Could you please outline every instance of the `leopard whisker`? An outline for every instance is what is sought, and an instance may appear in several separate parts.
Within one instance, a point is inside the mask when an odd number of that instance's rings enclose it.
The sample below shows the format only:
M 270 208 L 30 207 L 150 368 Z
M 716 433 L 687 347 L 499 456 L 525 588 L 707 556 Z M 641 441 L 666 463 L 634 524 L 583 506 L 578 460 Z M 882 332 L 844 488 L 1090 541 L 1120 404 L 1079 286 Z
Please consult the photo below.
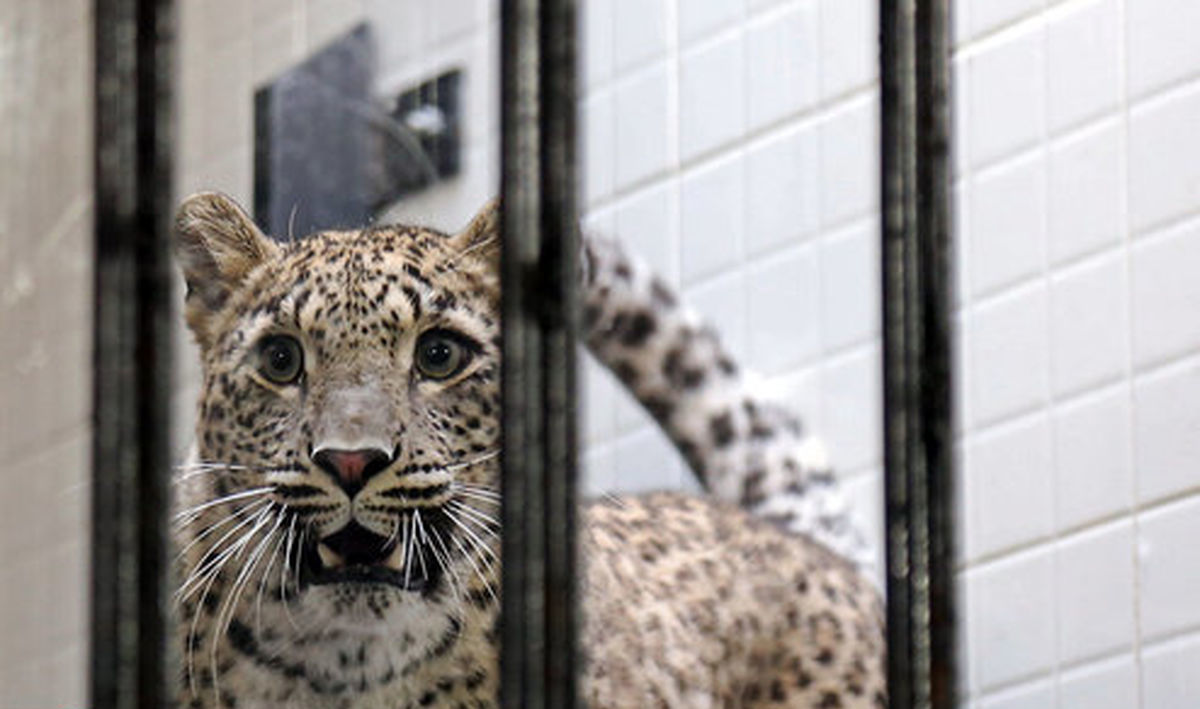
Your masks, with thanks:
M 486 517 L 493 522 L 499 525 L 498 519 L 491 513 L 479 509 L 470 504 L 469 504 L 462 500 L 454 500 L 455 503 L 468 508 Z
M 450 270 L 457 266 L 460 261 L 464 260 L 467 256 L 476 251 L 487 247 L 496 241 L 497 237 L 490 236 L 461 251 L 452 258 L 444 262 L 442 266 L 445 270 Z
M 198 690 L 196 686 L 196 678 L 194 658 L 196 641 L 196 631 L 205 601 L 214 583 L 218 577 L 218 574 L 212 574 L 203 586 L 203 591 L 194 608 L 192 620 L 189 626 L 186 647 L 186 668 L 192 697 L 198 697 Z
M 173 469 L 177 471 L 185 471 L 197 469 L 218 469 L 241 470 L 251 470 L 249 466 L 231 463 L 225 463 L 217 461 L 197 461 L 193 462 L 187 462 L 175 465 Z
M 482 527 L 484 531 L 490 535 L 495 536 L 495 530 L 499 529 L 500 525 L 498 520 L 493 517 L 457 500 L 451 500 L 447 505 L 461 512 L 465 517 L 474 521 Z
M 409 515 L 408 520 L 408 524 L 405 530 L 404 534 L 405 554 L 404 552 L 405 566 L 405 586 L 407 587 L 409 583 L 412 566 L 411 559 L 413 540 L 415 536 L 415 529 L 413 521 L 413 516 Z
M 499 500 L 501 497 L 501 493 L 496 487 L 475 484 L 456 480 L 451 485 L 456 488 L 470 491 Z
M 219 698 L 219 670 L 217 660 L 220 639 L 226 635 L 243 592 L 268 545 L 283 520 L 283 514 L 274 514 L 275 523 L 253 550 L 236 577 L 215 619 L 216 625 L 210 641 L 210 669 L 212 673 L 214 694 Z M 256 527 L 252 535 L 257 533 L 260 527 Z
M 481 537 L 475 528 L 478 522 L 464 516 L 463 518 L 454 520 L 460 528 L 467 532 L 475 543 L 477 547 L 483 549 L 488 552 L 489 557 L 498 564 L 500 560 L 489 543 L 490 542 L 499 544 L 499 536 L 485 529 L 480 531 L 484 532 L 485 537 Z
M 176 465 L 174 469 L 175 474 L 172 479 L 172 484 L 180 484 L 198 476 L 222 473 L 234 476 L 254 474 L 255 470 L 249 466 L 211 462 L 201 462 Z
M 457 470 L 491 460 L 500 455 L 501 451 L 498 449 L 480 455 L 474 458 L 444 466 L 442 470 L 451 471 Z
M 268 510 L 264 510 L 256 515 L 253 527 L 245 532 L 239 539 L 223 549 L 215 545 L 200 561 L 197 568 L 187 580 L 175 593 L 177 602 L 184 602 L 195 592 L 199 584 L 220 576 L 221 569 L 231 559 L 238 557 L 252 541 L 254 537 L 263 526 Z
M 293 544 L 295 540 L 295 527 L 298 516 L 293 513 L 287 534 L 287 542 L 280 573 L 280 597 L 286 617 L 293 629 L 299 630 L 290 612 L 290 602 L 287 596 L 287 589 L 288 574 L 291 563 Z M 297 560 L 297 569 L 299 566 L 299 560 Z
M 484 574 L 476 562 L 475 555 L 465 548 L 457 535 L 449 534 L 450 539 L 458 549 L 460 553 L 467 561 L 476 577 L 482 582 L 487 593 L 492 597 L 493 601 L 497 601 L 498 599 L 490 581 L 490 577 Z M 482 560 L 489 572 L 492 572 L 492 568 L 486 557 Z M 447 516 L 457 523 L 457 521 L 452 518 L 449 512 Z M 474 545 L 468 538 L 468 543 Z
M 174 594 L 175 602 L 183 602 L 195 590 L 193 584 L 202 583 L 210 574 L 214 575 L 231 555 L 237 552 L 257 531 L 262 520 L 270 513 L 269 504 L 257 513 L 244 519 L 218 539 L 201 558 Z M 221 549 L 225 542 L 242 528 L 252 523 L 256 526 L 227 548 Z
M 447 510 L 447 517 L 465 533 L 467 543 L 480 553 L 478 559 L 484 568 L 483 573 L 476 568 L 476 572 L 485 585 L 485 589 L 494 600 L 498 600 L 498 596 L 491 580 L 497 575 L 497 565 L 501 562 L 494 548 L 483 540 L 467 522 L 478 524 L 480 522 L 465 517 L 461 519 L 455 514 Z M 485 528 L 484 531 L 494 540 L 498 542 L 500 537 Z M 473 565 L 475 557 L 472 553 L 467 556 Z M 453 537 L 456 541 L 458 537 Z
M 387 539 L 386 545 L 390 546 L 396 542 L 398 538 L 402 522 L 402 516 L 396 516 L 392 532 Z
M 455 558 L 450 551 L 450 546 L 445 540 L 449 538 L 454 543 L 459 555 L 465 559 L 475 575 L 479 576 L 479 567 L 475 565 L 475 560 L 463 549 L 462 545 L 449 530 L 445 530 L 445 535 L 435 527 L 432 528 L 434 539 L 442 549 L 442 554 L 445 559 L 446 565 L 460 588 L 457 599 L 461 607 L 463 595 L 465 597 L 470 589 L 468 584 L 456 569 L 450 568 L 450 561 Z M 483 583 L 487 583 L 486 578 Z
M 453 490 L 458 496 L 475 500 L 477 500 L 483 503 L 493 505 L 500 505 L 502 501 L 497 497 L 489 497 L 476 492 L 458 489 L 460 490 Z
M 430 547 L 436 559 L 449 574 L 453 581 L 450 585 L 456 602 L 461 606 L 462 602 L 462 594 L 466 590 L 456 569 L 450 564 L 451 558 L 449 552 L 436 528 L 431 525 L 429 531 L 434 544 Z
M 273 503 L 267 499 L 261 499 L 253 502 L 245 507 L 233 511 L 210 524 L 197 534 L 189 543 L 179 550 L 175 558 L 177 562 L 182 559 L 191 548 L 222 526 L 231 521 L 239 519 L 239 514 L 243 514 L 265 505 L 268 506 Z
M 296 558 L 296 562 L 294 566 L 294 578 L 295 588 L 298 590 L 300 586 L 300 574 L 302 563 L 302 552 L 307 539 L 309 529 L 307 526 L 301 529 L 299 540 L 297 544 Z
M 180 485 L 188 481 L 198 477 L 205 476 L 211 477 L 220 474 L 229 476 L 223 479 L 232 479 L 239 480 L 256 474 L 256 471 L 248 470 L 224 470 L 215 468 L 211 469 L 195 470 L 185 473 L 180 474 L 172 478 L 172 485 Z
M 281 533 L 278 538 L 274 546 L 269 553 L 268 562 L 264 569 L 259 582 L 259 588 L 255 606 L 256 606 L 255 617 L 255 628 L 256 634 L 261 634 L 261 626 L 262 604 L 265 589 L 268 584 L 268 580 L 272 575 L 272 571 L 278 557 L 282 565 L 283 561 L 279 556 L 286 540 L 286 535 Z M 282 512 L 281 518 L 287 512 Z
M 500 505 L 500 493 L 489 488 L 456 481 L 450 483 L 450 493 L 462 497 L 480 501 L 489 505 Z
M 189 685 L 193 697 L 198 695 L 194 662 L 196 631 L 205 601 L 223 566 L 239 550 L 247 544 L 259 527 L 254 528 L 209 563 L 216 565 L 209 573 L 197 568 L 175 593 L 176 601 L 182 603 L 194 591 L 186 591 L 187 586 L 194 581 L 199 585 L 203 585 L 202 593 L 195 606 L 187 638 L 187 655 L 186 660 Z M 224 539 L 249 521 L 264 518 L 269 512 L 269 506 L 254 516 L 245 520 L 219 540 L 209 552 L 202 558 L 198 568 L 223 543 Z
M 447 517 L 467 535 L 468 540 L 478 549 L 482 550 L 487 556 L 483 558 L 484 563 L 488 565 L 489 573 L 493 570 L 487 557 L 492 557 L 498 564 L 499 560 L 493 549 L 489 546 L 478 536 L 474 530 L 453 514 L 447 511 Z
M 466 516 L 458 517 L 455 512 L 446 509 L 446 515 L 468 535 L 468 541 L 472 542 L 474 546 L 487 554 L 485 561 L 495 560 L 498 565 L 500 559 L 491 546 L 475 530 L 473 526 L 481 523 Z M 493 541 L 499 541 L 500 537 L 481 525 L 481 529 Z M 488 564 L 488 571 L 492 571 L 491 564 Z M 467 525 L 468 521 L 473 525 Z
M 232 493 L 179 511 L 172 516 L 172 521 L 184 526 L 191 523 L 204 511 L 220 505 L 239 500 L 271 493 L 275 490 L 275 486 L 266 486 Z M 187 521 L 182 521 L 187 517 Z
M 416 528 L 421 538 L 418 543 L 417 558 L 421 566 L 422 576 L 425 580 L 429 578 L 429 574 L 424 557 L 423 550 L 426 546 L 426 536 L 423 523 L 421 522 L 419 509 L 415 509 L 413 513 Z M 412 564 L 406 560 L 406 567 Z

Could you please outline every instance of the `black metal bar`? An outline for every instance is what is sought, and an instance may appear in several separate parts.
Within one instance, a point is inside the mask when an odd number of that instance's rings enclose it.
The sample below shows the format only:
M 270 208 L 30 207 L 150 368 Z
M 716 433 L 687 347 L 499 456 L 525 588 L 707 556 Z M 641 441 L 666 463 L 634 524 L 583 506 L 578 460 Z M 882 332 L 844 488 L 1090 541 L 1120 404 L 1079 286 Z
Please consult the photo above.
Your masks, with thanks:
M 954 496 L 951 346 L 951 272 L 948 0 L 882 0 L 880 4 L 881 39 L 882 235 L 885 475 L 888 590 L 889 690 L 891 707 L 955 707 L 957 685 L 954 577 Z
M 172 321 L 168 229 L 171 205 L 174 12 L 172 0 L 96 0 L 94 16 L 95 82 L 95 297 L 94 318 L 92 590 L 90 684 L 90 706 L 98 709 L 166 706 L 168 699 L 165 587 L 167 482 L 170 464 L 169 411 Z
M 571 0 L 505 0 L 502 6 L 502 176 L 504 251 L 502 260 L 504 337 L 503 356 L 504 425 L 503 540 L 501 699 L 503 706 L 522 709 L 569 708 L 577 705 L 575 677 L 575 474 L 576 470 L 575 405 L 576 266 L 577 236 L 575 201 L 575 3 Z

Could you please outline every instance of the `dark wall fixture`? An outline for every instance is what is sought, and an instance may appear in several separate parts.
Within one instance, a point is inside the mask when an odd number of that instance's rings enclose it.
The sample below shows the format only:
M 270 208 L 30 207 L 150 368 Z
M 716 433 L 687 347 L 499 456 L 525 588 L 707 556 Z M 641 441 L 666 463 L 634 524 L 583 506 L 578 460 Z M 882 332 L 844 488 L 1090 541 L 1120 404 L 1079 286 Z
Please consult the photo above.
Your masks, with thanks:
M 503 359 L 504 432 L 501 705 L 513 709 L 570 709 L 576 705 L 575 586 L 575 491 L 576 457 L 575 419 L 576 251 L 575 17 L 573 0 L 503 0 L 501 25 L 503 252 Z
M 882 122 L 882 235 L 885 479 L 890 703 L 893 709 L 914 707 L 949 708 L 956 706 L 957 675 L 954 588 L 954 477 L 952 447 L 951 294 L 950 154 L 948 0 L 886 0 L 880 3 Z
M 277 237 L 303 236 L 321 228 L 349 227 L 366 223 L 372 214 L 373 192 L 368 166 L 375 155 L 370 121 L 388 118 L 369 101 L 375 56 L 374 44 L 368 26 L 362 25 L 319 51 L 298 66 L 287 71 L 255 94 L 255 118 L 254 208 L 256 221 L 269 233 Z
M 258 90 L 255 97 L 255 149 L 254 208 L 256 221 L 277 238 L 299 237 L 320 229 L 359 226 L 370 222 L 382 207 L 459 172 L 460 159 L 460 71 L 448 72 L 390 99 L 375 95 L 376 53 L 371 28 L 364 23 Z
M 169 431 L 171 379 L 172 290 L 168 248 L 172 193 L 174 6 L 169 0 L 97 0 L 94 9 L 95 93 L 95 154 L 94 177 L 95 239 L 92 494 L 92 558 L 89 707 L 100 709 L 168 706 L 165 679 L 168 665 L 165 599 L 167 481 L 170 469 Z
M 391 193 L 383 196 L 384 205 L 431 185 L 436 181 L 457 175 L 460 169 L 460 139 L 462 116 L 460 101 L 461 71 L 455 70 L 443 74 L 399 95 L 391 112 L 397 124 L 406 128 L 407 140 L 416 140 L 421 160 L 410 158 L 404 152 L 394 149 L 386 152 Z

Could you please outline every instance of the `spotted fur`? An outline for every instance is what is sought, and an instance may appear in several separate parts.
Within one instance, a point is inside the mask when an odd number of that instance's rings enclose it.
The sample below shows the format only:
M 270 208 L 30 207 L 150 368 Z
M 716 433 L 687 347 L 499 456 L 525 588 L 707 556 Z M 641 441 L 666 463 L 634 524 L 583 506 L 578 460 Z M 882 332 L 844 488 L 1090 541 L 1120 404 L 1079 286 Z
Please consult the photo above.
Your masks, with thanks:
M 179 583 L 180 702 L 193 707 L 492 707 L 497 689 L 499 350 L 496 212 L 488 208 L 458 235 L 404 226 L 322 234 L 280 245 L 264 237 L 237 206 L 221 195 L 203 194 L 184 202 L 177 221 L 177 249 L 189 289 L 184 311 L 201 350 L 204 378 L 199 405 L 195 456 L 176 476 Z M 669 494 L 609 499 L 582 507 L 583 692 L 592 707 L 883 706 L 881 615 L 878 596 L 852 564 L 808 536 L 785 532 L 767 516 L 819 535 L 830 514 L 772 501 L 831 488 L 790 419 L 746 396 L 735 368 L 704 330 L 678 325 L 673 297 L 650 280 L 625 277 L 598 246 L 587 251 L 589 343 L 653 410 L 720 501 Z M 470 354 L 451 375 L 433 377 L 414 352 L 430 333 L 450 333 Z M 280 338 L 296 342 L 304 363 L 295 379 L 276 376 L 267 344 Z M 339 468 L 322 461 L 321 452 L 336 449 L 382 450 L 385 464 Z M 635 309 L 640 287 L 651 287 L 651 310 Z
M 741 369 L 723 347 L 717 334 L 675 297 L 671 290 L 641 261 L 626 253 L 618 242 L 594 236 L 583 243 L 584 331 L 589 348 L 623 383 L 657 421 L 699 477 L 704 487 L 717 497 L 735 503 L 790 530 L 808 535 L 860 566 L 869 576 L 874 572 L 873 559 L 862 532 L 852 520 L 837 478 L 831 473 L 821 441 L 807 433 L 796 416 L 761 391 L 761 384 Z

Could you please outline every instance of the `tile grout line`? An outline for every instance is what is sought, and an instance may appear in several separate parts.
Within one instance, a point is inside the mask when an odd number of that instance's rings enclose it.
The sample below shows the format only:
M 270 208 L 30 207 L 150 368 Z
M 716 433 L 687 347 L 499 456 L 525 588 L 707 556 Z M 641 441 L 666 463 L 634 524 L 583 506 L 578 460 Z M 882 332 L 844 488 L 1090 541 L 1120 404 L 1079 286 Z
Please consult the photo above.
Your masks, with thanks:
M 1050 534 L 1006 546 L 957 565 L 959 572 L 985 570 L 991 567 L 1037 551 L 1044 547 L 1069 543 L 1109 526 L 1114 526 L 1123 521 L 1133 521 L 1135 516 L 1158 513 L 1162 510 L 1200 500 L 1200 485 L 1196 485 L 1169 495 L 1159 497 L 1135 510 L 1126 510 L 1109 513 L 1070 527 L 1057 539 Z
M 1140 608 L 1142 567 L 1139 550 L 1141 545 L 1141 513 L 1143 505 L 1140 499 L 1137 454 L 1139 444 L 1136 425 L 1136 402 L 1134 382 L 1137 375 L 1134 340 L 1135 336 L 1133 292 L 1134 287 L 1132 257 L 1134 236 L 1130 204 L 1130 132 L 1131 110 L 1129 102 L 1128 8 L 1126 0 L 1116 0 L 1119 31 L 1118 40 L 1118 102 L 1121 122 L 1119 155 L 1121 215 L 1122 221 L 1126 302 L 1125 323 L 1128 335 L 1125 344 L 1127 422 L 1129 445 L 1125 456 L 1132 472 L 1129 493 L 1132 504 L 1128 514 L 1134 541 L 1130 550 L 1132 572 L 1131 607 L 1133 630 L 1131 640 L 1137 708 L 1144 707 L 1145 688 L 1142 643 L 1143 632 Z
M 1050 493 L 1050 536 L 1044 545 L 1051 567 L 1050 609 L 1054 648 L 1051 658 L 1052 693 L 1056 706 L 1060 703 L 1059 688 L 1063 650 L 1063 631 L 1061 619 L 1061 580 L 1060 545 L 1061 537 L 1058 492 L 1059 470 L 1053 423 L 1058 399 L 1056 391 L 1054 364 L 1054 349 L 1056 325 L 1053 316 L 1055 299 L 1052 284 L 1053 269 L 1051 263 L 1048 235 L 1050 231 L 1049 219 L 1051 200 L 1049 160 L 1051 143 L 1049 98 L 1050 94 L 1050 35 L 1048 31 L 1048 11 L 1044 5 L 1039 13 L 1041 19 L 1038 30 L 1042 64 L 1041 87 L 1042 96 L 1037 159 L 1040 163 L 1043 177 L 1041 191 L 1043 208 L 1039 218 L 1042 235 L 1040 246 L 1041 286 L 1045 294 L 1043 302 L 1045 319 L 1044 328 L 1047 358 L 1043 365 L 1045 378 L 1043 431 L 1042 436 L 1048 446 L 1047 457 L 1051 478 Z
M 589 212 L 613 207 L 644 191 L 648 191 L 665 182 L 689 176 L 729 159 L 732 150 L 750 151 L 761 147 L 793 131 L 815 130 L 842 111 L 846 111 L 878 98 L 878 82 L 873 82 L 841 95 L 829 103 L 819 103 L 754 129 L 745 131 L 738 137 L 708 149 L 685 160 L 680 157 L 677 145 L 674 160 L 668 159 L 668 164 L 650 174 L 613 188 L 611 192 L 592 201 L 585 209 Z M 669 126 L 674 125 L 675 137 L 669 136 L 667 140 L 678 143 L 677 121 L 668 121 Z M 668 101 L 668 106 L 677 106 L 677 98 Z M 583 100 L 590 98 L 589 93 Z

